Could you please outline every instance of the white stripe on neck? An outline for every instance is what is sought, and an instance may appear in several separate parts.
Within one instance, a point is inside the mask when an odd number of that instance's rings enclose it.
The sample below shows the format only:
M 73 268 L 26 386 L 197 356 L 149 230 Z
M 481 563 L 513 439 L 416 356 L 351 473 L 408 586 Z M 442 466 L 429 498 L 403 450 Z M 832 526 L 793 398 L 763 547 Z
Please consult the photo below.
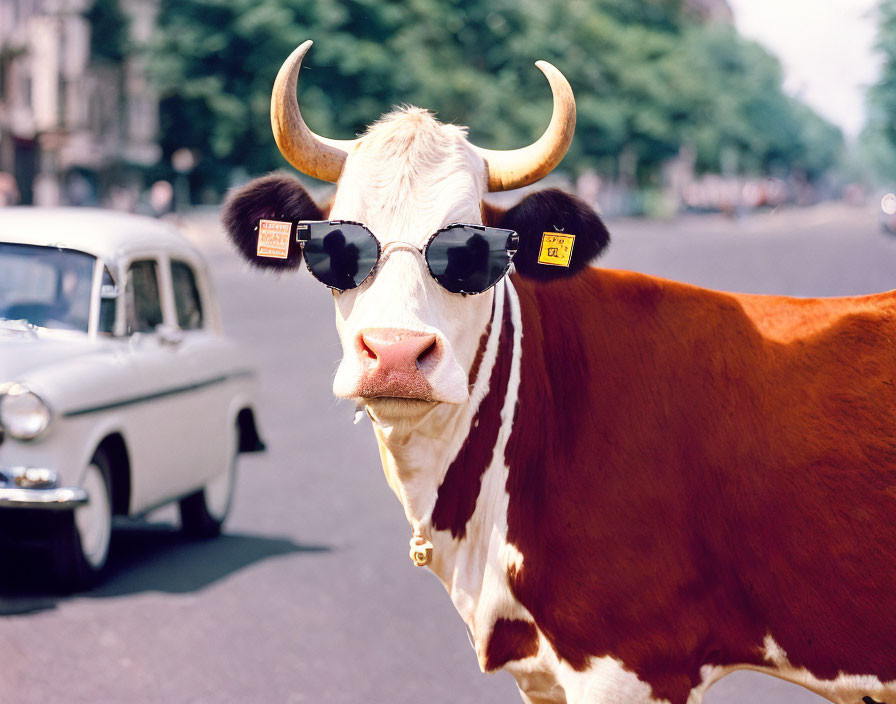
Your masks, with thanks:
M 484 353 L 477 373 L 477 377 L 470 395 L 469 405 L 472 419 L 489 389 L 489 383 L 491 379 L 491 373 L 497 358 L 503 325 L 505 298 L 505 286 L 494 286 L 494 309 L 490 325 L 489 335 Z

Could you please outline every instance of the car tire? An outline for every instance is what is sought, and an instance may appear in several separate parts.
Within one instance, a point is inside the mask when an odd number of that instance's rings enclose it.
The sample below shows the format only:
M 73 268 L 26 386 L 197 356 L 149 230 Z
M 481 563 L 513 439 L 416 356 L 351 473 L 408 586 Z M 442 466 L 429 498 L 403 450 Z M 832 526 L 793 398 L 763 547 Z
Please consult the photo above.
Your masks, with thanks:
M 101 447 L 96 452 L 87 467 L 82 487 L 87 491 L 89 499 L 88 503 L 73 510 L 59 515 L 59 523 L 56 527 L 51 542 L 51 568 L 57 585 L 68 592 L 83 589 L 96 583 L 104 571 L 107 563 L 112 527 L 112 510 L 110 488 L 111 461 L 105 451 Z
M 182 532 L 189 537 L 196 539 L 206 539 L 216 537 L 221 534 L 222 527 L 230 512 L 236 480 L 236 474 L 240 443 L 240 428 L 236 425 L 230 441 L 231 449 L 226 470 L 217 476 L 202 489 L 182 499 L 179 503 Z

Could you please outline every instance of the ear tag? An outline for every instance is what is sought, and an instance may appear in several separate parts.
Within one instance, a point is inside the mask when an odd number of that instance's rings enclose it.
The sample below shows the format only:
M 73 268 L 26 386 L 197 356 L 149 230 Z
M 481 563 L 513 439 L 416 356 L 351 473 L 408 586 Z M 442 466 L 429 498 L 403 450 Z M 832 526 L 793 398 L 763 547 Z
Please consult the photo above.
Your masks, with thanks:
M 262 257 L 284 259 L 288 257 L 289 246 L 292 223 L 288 222 L 271 220 L 259 220 L 258 233 L 257 256 Z
M 410 547 L 409 556 L 414 565 L 420 567 L 426 566 L 431 562 L 433 554 L 433 544 L 427 538 L 423 537 L 418 528 L 410 540 Z
M 538 259 L 539 264 L 554 266 L 569 267 L 574 243 L 575 239 L 575 235 L 555 232 L 544 232 L 542 238 Z

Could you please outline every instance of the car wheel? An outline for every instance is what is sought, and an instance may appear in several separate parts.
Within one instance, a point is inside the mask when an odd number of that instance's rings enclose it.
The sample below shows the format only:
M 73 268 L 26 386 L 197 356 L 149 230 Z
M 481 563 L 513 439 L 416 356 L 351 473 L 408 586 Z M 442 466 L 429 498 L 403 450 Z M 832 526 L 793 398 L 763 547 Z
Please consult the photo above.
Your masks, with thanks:
M 88 503 L 60 516 L 60 522 L 55 531 L 51 546 L 51 565 L 57 584 L 67 590 L 83 589 L 95 583 L 103 572 L 107 562 L 112 526 L 112 511 L 109 484 L 111 462 L 103 449 L 98 449 L 87 468 L 82 486 L 88 494 Z
M 182 531 L 189 537 L 202 539 L 215 537 L 219 535 L 230 510 L 235 486 L 240 440 L 240 431 L 237 424 L 230 440 L 231 448 L 227 468 L 202 489 L 182 499 L 179 504 Z

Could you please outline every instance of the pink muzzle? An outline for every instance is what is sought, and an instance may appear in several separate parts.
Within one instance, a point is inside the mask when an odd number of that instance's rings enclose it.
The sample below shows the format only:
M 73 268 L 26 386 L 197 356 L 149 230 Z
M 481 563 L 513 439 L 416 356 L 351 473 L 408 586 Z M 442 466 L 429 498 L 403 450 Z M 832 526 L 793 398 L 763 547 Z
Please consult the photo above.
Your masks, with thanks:
M 360 332 L 355 341 L 355 345 L 362 371 L 359 383 L 358 396 L 366 398 L 385 397 L 404 398 L 422 400 L 433 400 L 433 391 L 425 372 L 435 367 L 442 358 L 442 345 L 435 334 L 391 328 L 368 328 Z

